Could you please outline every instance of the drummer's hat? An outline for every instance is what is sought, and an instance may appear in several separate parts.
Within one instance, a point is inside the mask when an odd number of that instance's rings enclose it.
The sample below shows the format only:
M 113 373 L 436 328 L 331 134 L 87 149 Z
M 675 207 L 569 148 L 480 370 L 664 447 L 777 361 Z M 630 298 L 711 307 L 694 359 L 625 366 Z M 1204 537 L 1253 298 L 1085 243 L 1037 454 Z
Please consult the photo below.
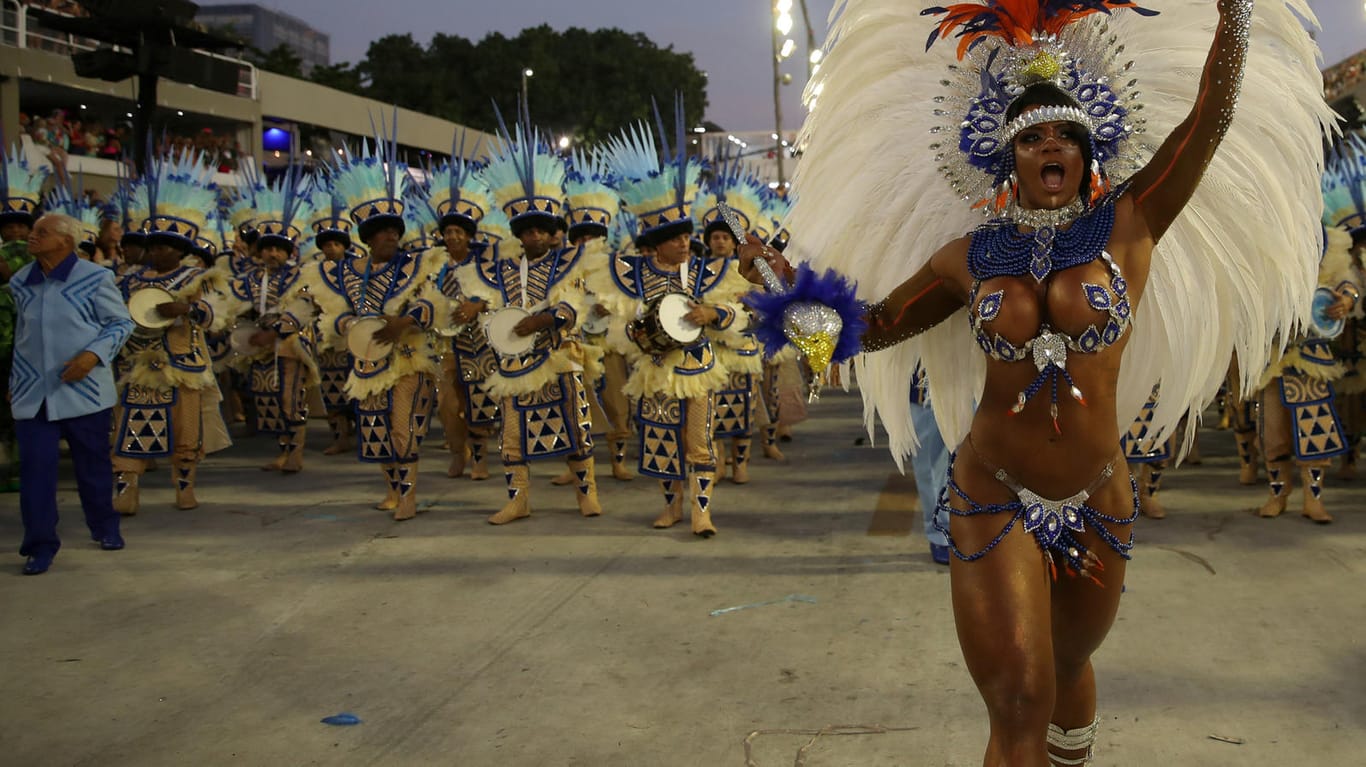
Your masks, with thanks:
M 489 211 L 481 221 L 477 235 L 470 243 L 471 254 L 477 256 L 482 254 L 487 248 L 497 248 L 504 242 L 512 238 L 511 225 L 507 215 L 496 208 Z
M 212 183 L 213 167 L 207 164 L 203 153 L 187 150 L 164 157 L 154 157 L 145 182 L 148 213 L 143 227 L 146 232 L 149 245 L 160 243 L 170 244 L 187 252 L 194 247 L 196 237 L 206 228 L 208 211 L 218 205 L 218 189 Z
M 395 109 L 391 126 L 385 128 L 376 136 L 373 146 L 367 141 L 360 152 L 345 152 L 333 174 L 333 190 L 344 200 L 361 242 L 368 242 L 374 233 L 385 227 L 397 227 L 401 238 L 406 229 L 403 217 L 404 206 L 403 193 L 410 180 L 407 165 L 398 160 L 397 129 L 397 110 Z
M 310 223 L 314 245 L 320 249 L 323 244 L 329 241 L 340 242 L 344 248 L 350 248 L 352 244 L 351 235 L 353 224 L 346 215 L 344 201 L 334 193 L 330 183 L 320 174 L 314 176 L 314 184 L 311 190 L 311 198 L 310 207 L 314 213 Z
M 1324 202 L 1323 223 L 1329 227 L 1340 227 L 1349 231 L 1357 243 L 1366 238 L 1366 139 L 1359 133 L 1349 133 L 1337 144 L 1328 157 L 1322 183 Z
M 531 226 L 536 225 L 556 233 L 563 227 L 564 188 L 566 173 L 565 163 L 551 148 L 537 129 L 532 128 L 524 104 L 514 131 L 510 132 L 499 111 L 497 115 L 500 128 L 487 165 L 482 174 L 497 206 L 507 215 L 512 236 L 518 237 Z
M 567 236 L 571 242 L 583 235 L 606 237 L 621 206 L 620 196 L 615 187 L 616 182 L 601 151 L 592 152 L 574 151 L 566 179 L 566 196 L 568 228 Z
M 78 172 L 73 183 L 71 174 L 64 175 L 65 181 L 59 178 L 58 182 L 45 198 L 44 210 L 68 215 L 79 223 L 83 237 L 75 245 L 88 256 L 94 257 L 99 230 L 104 213 L 103 208 L 97 205 L 91 205 L 84 196 L 76 191 L 84 189 L 83 174 Z
M 41 189 L 50 170 L 47 166 L 30 166 L 21 143 L 10 147 L 8 153 L 4 145 L 0 143 L 0 224 L 20 222 L 32 227 L 40 204 Z
M 311 199 L 303 185 L 300 166 L 292 165 L 275 182 L 256 194 L 257 214 L 255 228 L 259 236 L 259 247 L 276 246 L 293 255 L 303 233 L 300 225 L 307 225 L 312 216 Z
M 440 231 L 438 227 L 438 218 L 420 186 L 414 183 L 410 185 L 404 196 L 404 213 L 405 229 L 408 239 L 402 243 L 402 249 L 410 251 L 418 251 L 428 249 L 432 244 L 433 240 L 440 239 Z
M 493 198 L 480 173 L 480 164 L 466 158 L 465 133 L 453 139 L 450 161 L 438 165 L 429 172 L 429 192 L 428 201 L 437 218 L 437 232 L 443 231 L 447 226 L 456 225 L 465 230 L 471 238 L 475 236 L 481 221 L 493 206 Z
M 713 231 L 732 232 L 721 216 L 719 203 L 723 202 L 733 210 L 744 229 L 749 232 L 762 215 L 766 190 L 763 183 L 749 166 L 740 161 L 739 157 L 728 152 L 711 163 L 712 174 L 710 179 L 703 185 L 693 205 L 693 214 L 703 227 L 703 242 L 708 242 Z
M 697 194 L 702 164 L 686 155 L 686 137 L 683 126 L 683 102 L 680 94 L 675 101 L 674 143 L 671 147 L 656 105 L 654 110 L 663 152 L 656 149 L 654 133 L 642 122 L 610 140 L 608 152 L 611 169 L 620 179 L 619 189 L 624 207 L 637 218 L 639 230 L 636 240 L 638 246 L 650 247 L 681 234 L 693 232 L 692 203 Z
M 124 247 L 142 247 L 145 243 L 145 234 L 142 230 L 142 222 L 146 217 L 145 212 L 138 214 L 138 200 L 141 195 L 139 189 L 142 184 L 139 178 L 125 174 L 124 163 L 118 163 L 116 171 L 117 175 L 116 185 L 111 200 L 111 206 L 115 208 L 115 218 L 120 220 L 124 230 L 120 243 Z
M 229 203 L 227 207 L 227 219 L 234 237 L 238 238 L 248 245 L 254 244 L 259 236 L 255 224 L 258 214 L 257 195 L 266 188 L 254 161 L 243 161 L 239 166 L 236 177 L 238 183 L 230 192 Z M 231 242 L 226 242 L 224 247 L 231 247 Z

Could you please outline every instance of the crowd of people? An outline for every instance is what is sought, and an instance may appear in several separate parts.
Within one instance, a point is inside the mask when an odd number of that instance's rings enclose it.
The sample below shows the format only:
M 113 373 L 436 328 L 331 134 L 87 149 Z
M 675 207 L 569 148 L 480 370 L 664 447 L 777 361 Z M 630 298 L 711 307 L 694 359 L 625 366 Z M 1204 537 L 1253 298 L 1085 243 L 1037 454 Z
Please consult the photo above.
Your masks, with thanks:
M 1332 458 L 1353 474 L 1362 421 L 1366 139 L 1348 138 L 1322 163 L 1321 138 L 1329 113 L 1307 33 L 1283 2 L 1201 0 L 1182 7 L 1209 16 L 1215 33 L 1183 16 L 1128 12 L 1130 0 L 1060 4 L 1001 0 L 917 12 L 898 0 L 852 0 L 833 28 L 791 207 L 735 158 L 690 159 L 678 104 L 672 132 L 633 125 L 599 148 L 560 157 L 523 116 L 477 163 L 457 156 L 414 181 L 385 135 L 368 152 L 339 154 L 325 174 L 295 171 L 218 196 L 204 154 L 182 146 L 118 191 L 122 238 L 68 195 L 52 194 L 41 217 L 37 175 L 9 162 L 2 228 L 15 327 L 11 385 L 28 574 L 48 571 L 60 545 L 56 525 L 56 439 L 70 443 L 87 527 L 103 549 L 123 548 L 119 519 L 141 510 L 140 487 L 152 462 L 168 461 L 178 509 L 198 507 L 198 463 L 229 444 L 225 404 L 238 400 L 259 433 L 275 435 L 279 450 L 265 471 L 303 472 L 311 389 L 328 416 L 331 455 L 351 452 L 383 477 L 376 505 L 400 521 L 416 518 L 421 445 L 433 412 L 444 424 L 451 478 L 488 479 L 491 460 L 501 462 L 508 499 L 487 521 L 526 524 L 534 509 L 528 462 L 555 459 L 583 517 L 604 514 L 594 434 L 604 435 L 612 480 L 657 479 L 662 500 L 653 528 L 687 524 L 700 539 L 717 535 L 719 482 L 748 483 L 753 452 L 777 459 L 783 387 L 803 389 L 800 359 L 857 355 L 860 390 L 877 412 L 898 458 L 912 451 L 933 558 L 950 566 L 953 607 L 966 662 L 991 715 L 985 764 L 1033 767 L 1089 763 L 1099 724 L 1092 657 L 1116 618 L 1137 517 L 1161 518 L 1161 471 L 1188 445 L 1186 423 L 1222 377 L 1245 482 L 1259 482 L 1258 452 L 1268 475 L 1267 519 L 1284 513 L 1294 475 L 1304 483 L 1303 517 L 1328 524 L 1323 485 Z M 1166 97 L 1143 111 L 1157 151 L 1138 151 L 1131 76 Z M 1140 28 L 1164 48 L 1129 68 L 1115 47 Z M 943 88 L 921 116 L 902 108 L 907 81 Z M 850 350 L 841 329 L 801 330 L 809 316 L 832 311 L 854 332 Z M 763 287 L 802 296 L 791 317 L 756 297 Z M 1229 189 L 1276 189 L 1251 218 Z M 854 277 L 876 303 L 845 305 L 840 274 Z M 883 38 L 926 39 L 931 50 L 910 58 Z M 1118 14 L 1109 33 L 1093 34 L 1099 13 Z M 883 85 L 867 83 L 867 71 L 898 73 Z M 1204 67 L 1193 93 L 1186 71 Z
M 108 120 L 86 115 L 84 110 L 55 109 L 45 115 L 19 113 L 20 129 L 57 164 L 64 166 L 66 156 L 98 157 L 116 161 L 125 159 L 131 150 L 131 124 L 125 120 Z M 206 127 L 191 134 L 168 133 L 160 137 L 155 150 L 159 153 L 194 151 L 203 155 L 211 166 L 220 172 L 231 172 L 235 170 L 241 157 L 241 148 L 235 137 Z

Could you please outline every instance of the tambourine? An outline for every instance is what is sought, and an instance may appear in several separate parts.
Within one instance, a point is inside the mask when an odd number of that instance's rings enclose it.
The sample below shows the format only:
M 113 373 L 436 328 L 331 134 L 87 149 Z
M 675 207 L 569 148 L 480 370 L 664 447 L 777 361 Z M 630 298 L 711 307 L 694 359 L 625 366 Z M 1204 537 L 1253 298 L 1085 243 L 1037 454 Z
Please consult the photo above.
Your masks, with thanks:
M 483 323 L 486 336 L 490 347 L 498 354 L 505 357 L 520 357 L 533 352 L 537 334 L 522 336 L 517 334 L 514 329 L 523 319 L 532 316 L 531 312 L 518 307 L 505 307 L 487 315 Z
M 373 336 L 388 325 L 384 317 L 372 316 L 359 318 L 353 322 L 346 334 L 346 343 L 348 351 L 356 358 L 366 362 L 378 362 L 384 360 L 393 349 L 393 344 L 375 340 Z
M 695 343 L 701 335 L 703 329 L 684 318 L 692 310 L 692 301 L 684 293 L 670 292 L 652 299 L 647 303 L 642 315 L 629 323 L 627 327 L 627 334 L 645 354 L 658 355 Z
M 174 323 L 175 318 L 163 316 L 157 309 L 159 305 L 175 301 L 175 296 L 165 289 L 154 287 L 144 287 L 132 293 L 127 303 L 127 307 L 130 315 L 135 324 L 144 329 L 154 330 L 168 327 Z
M 1327 339 L 1334 339 L 1341 334 L 1345 326 L 1345 318 L 1333 319 L 1327 315 L 1327 310 L 1338 302 L 1339 298 L 1337 294 L 1328 288 L 1319 287 L 1315 292 L 1312 303 L 1312 314 L 1309 335 Z

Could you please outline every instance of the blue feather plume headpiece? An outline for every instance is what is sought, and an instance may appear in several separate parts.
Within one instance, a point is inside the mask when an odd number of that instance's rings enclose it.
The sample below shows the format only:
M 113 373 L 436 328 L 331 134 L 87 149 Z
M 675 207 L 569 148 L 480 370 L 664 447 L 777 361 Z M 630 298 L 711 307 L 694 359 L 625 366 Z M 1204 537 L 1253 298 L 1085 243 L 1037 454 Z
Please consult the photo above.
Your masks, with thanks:
M 4 140 L 0 136 L 0 223 L 23 222 L 32 226 L 41 196 L 41 189 L 49 173 L 47 166 L 30 166 L 25 155 L 22 144 L 13 145 L 7 152 Z
M 1328 157 L 1325 173 L 1322 179 L 1322 192 L 1324 200 L 1323 222 L 1328 226 L 1346 228 L 1355 238 L 1366 235 L 1366 139 L 1359 133 L 1352 133 L 1343 137 Z
M 695 225 L 690 210 L 698 191 L 702 165 L 700 161 L 687 155 L 682 95 L 675 97 L 674 140 L 671 147 L 657 104 L 652 104 L 662 150 L 656 148 L 654 135 L 648 126 L 640 122 L 609 140 L 607 151 L 612 172 L 620 178 L 619 191 L 624 207 L 637 218 L 640 229 L 637 238 L 637 244 L 652 245 L 684 233 L 691 233 Z
M 369 142 L 365 142 L 359 155 L 353 152 L 345 154 L 332 174 L 333 189 L 345 202 L 362 241 L 368 241 L 374 232 L 385 226 L 397 226 L 401 237 L 404 230 L 403 211 L 403 195 L 410 178 L 406 164 L 400 162 L 397 141 L 397 109 L 395 109 L 391 126 L 377 130 L 373 149 Z
M 188 150 L 159 157 L 152 156 L 144 184 L 148 213 L 143 227 L 150 243 L 161 241 L 186 249 L 193 248 L 201 229 L 206 228 L 208 211 L 218 206 L 218 187 L 211 182 L 215 170 L 208 162 L 203 152 Z
M 534 223 L 560 228 L 565 224 L 562 215 L 566 174 L 565 163 L 543 138 L 539 130 L 532 127 L 524 104 L 519 107 L 519 119 L 511 133 L 495 103 L 495 111 L 499 125 L 498 138 L 482 175 L 497 205 L 508 216 L 513 236 L 519 236 L 522 231 Z

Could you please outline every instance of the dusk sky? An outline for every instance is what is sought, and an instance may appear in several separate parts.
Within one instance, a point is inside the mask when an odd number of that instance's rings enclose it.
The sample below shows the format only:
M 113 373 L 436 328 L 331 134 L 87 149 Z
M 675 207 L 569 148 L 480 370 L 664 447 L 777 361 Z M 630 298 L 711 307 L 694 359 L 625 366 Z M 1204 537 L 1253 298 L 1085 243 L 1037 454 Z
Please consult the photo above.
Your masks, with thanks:
M 370 41 L 386 34 L 410 33 L 424 46 L 435 32 L 457 34 L 475 41 L 494 31 L 511 36 L 526 27 L 546 23 L 559 30 L 573 26 L 588 28 L 617 27 L 630 32 L 641 32 L 660 45 L 693 53 L 699 67 L 709 74 L 707 119 L 731 130 L 770 130 L 774 125 L 770 36 L 771 0 L 445 0 L 258 0 L 262 5 L 297 16 L 331 36 L 332 62 L 356 62 L 364 56 Z M 1308 0 L 1326 28 L 1319 40 L 1327 63 L 1334 63 L 1359 50 L 1366 40 L 1366 11 L 1361 0 Z M 806 48 L 798 1 L 793 1 L 796 23 L 792 35 L 799 45 L 784 71 L 792 73 L 795 82 L 784 87 L 783 127 L 788 130 L 798 128 L 804 115 L 799 94 L 805 78 Z M 818 46 L 824 39 L 826 17 L 836 0 L 806 0 Z M 512 81 L 508 89 L 519 89 L 521 81 Z M 213 0 L 200 0 L 201 5 L 214 5 Z

